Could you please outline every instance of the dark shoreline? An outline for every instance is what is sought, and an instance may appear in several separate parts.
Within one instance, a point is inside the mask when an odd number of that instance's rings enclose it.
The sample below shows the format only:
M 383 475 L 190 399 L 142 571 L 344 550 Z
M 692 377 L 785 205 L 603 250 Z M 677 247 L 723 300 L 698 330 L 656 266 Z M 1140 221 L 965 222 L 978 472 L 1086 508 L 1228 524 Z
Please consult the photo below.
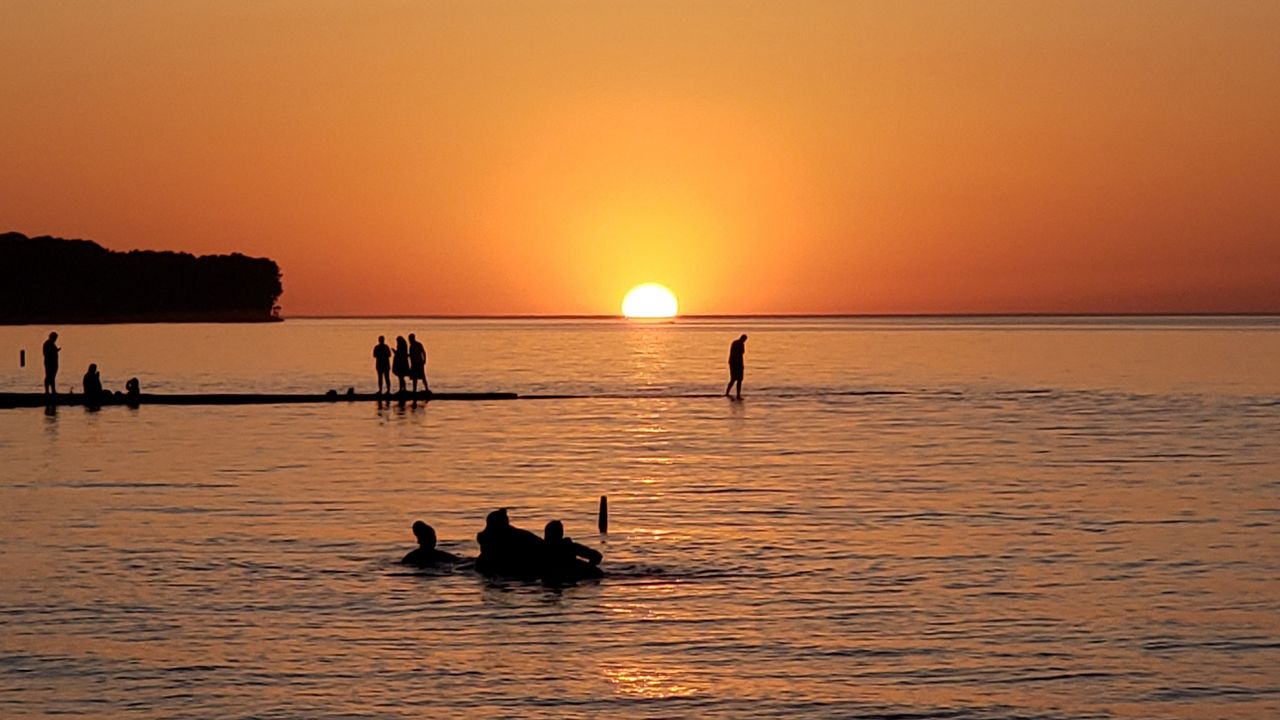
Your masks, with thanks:
M 133 250 L 126 252 L 110 250 L 92 241 L 63 239 L 49 236 L 28 237 L 18 232 L 0 233 L 0 324 L 33 325 L 209 322 L 268 322 L 280 319 L 277 301 L 284 290 L 278 264 L 268 258 L 256 258 L 237 253 L 196 256 L 186 252 Z
M 259 314 L 241 315 L 233 313 L 225 314 L 195 313 L 191 314 L 129 315 L 95 317 L 63 318 L 41 318 L 2 322 L 0 325 L 21 326 L 39 325 L 46 326 L 104 325 L 123 324 L 220 324 L 269 323 L 282 322 L 286 319 L 278 316 L 263 316 Z

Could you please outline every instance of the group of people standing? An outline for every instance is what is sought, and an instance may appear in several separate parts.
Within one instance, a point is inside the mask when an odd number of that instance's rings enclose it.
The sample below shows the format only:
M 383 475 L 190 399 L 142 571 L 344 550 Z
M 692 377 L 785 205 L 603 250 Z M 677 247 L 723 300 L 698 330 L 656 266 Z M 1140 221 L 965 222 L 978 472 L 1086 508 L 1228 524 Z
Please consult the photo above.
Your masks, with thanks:
M 378 383 L 378 394 L 391 394 L 391 373 L 398 377 L 400 393 L 406 393 L 406 377 L 412 381 L 412 393 L 417 394 L 417 381 L 422 380 L 424 392 L 430 393 L 425 374 L 426 360 L 426 349 L 416 338 L 415 334 L 409 333 L 407 344 L 404 336 L 397 336 L 394 350 L 386 344 L 384 336 L 379 336 L 373 352 Z M 744 373 L 744 358 L 747 335 L 743 334 L 731 343 L 728 361 L 730 378 L 724 394 L 727 398 L 736 387 L 735 399 L 741 400 L 741 389 Z
M 380 336 L 372 352 L 375 363 L 379 395 L 392 393 L 391 374 L 398 378 L 398 393 L 410 392 L 405 380 L 411 381 L 412 393 L 417 395 L 419 380 L 422 384 L 422 393 L 431 393 L 426 376 L 427 353 L 424 346 L 413 332 L 408 337 L 396 336 L 394 349 L 387 344 L 384 336 Z M 727 397 L 736 388 L 735 399 L 741 399 L 741 388 L 744 372 L 744 358 L 747 335 L 743 334 L 731 343 L 728 362 L 730 379 L 724 393 Z M 59 368 L 59 354 L 62 349 L 57 346 L 58 332 L 51 332 L 42 347 L 44 367 L 44 394 L 57 395 L 56 378 Z M 90 364 L 84 379 L 85 395 L 101 395 L 103 391 L 96 364 Z M 138 383 L 136 378 L 129 380 L 127 391 L 136 396 Z
M 418 394 L 418 381 L 422 382 L 423 392 L 431 393 L 426 377 L 426 347 L 418 341 L 415 334 L 410 333 L 407 340 L 402 336 L 397 336 L 394 349 L 387 345 L 384 336 L 380 336 L 372 351 L 378 382 L 378 394 L 392 394 L 391 379 L 393 373 L 398 379 L 398 392 L 403 393 L 407 392 L 406 379 L 412 380 L 412 393 Z
M 598 567 L 603 558 L 602 554 L 565 536 L 563 525 L 558 519 L 547 522 L 542 538 L 529 531 L 511 525 L 506 507 L 487 514 L 485 529 L 477 534 L 481 554 L 474 561 L 474 569 L 482 575 L 548 582 L 558 584 L 603 577 L 603 571 Z M 420 520 L 411 526 L 420 546 L 401 559 L 403 564 L 421 567 L 452 566 L 467 562 L 457 556 L 436 548 L 436 533 L 431 526 Z

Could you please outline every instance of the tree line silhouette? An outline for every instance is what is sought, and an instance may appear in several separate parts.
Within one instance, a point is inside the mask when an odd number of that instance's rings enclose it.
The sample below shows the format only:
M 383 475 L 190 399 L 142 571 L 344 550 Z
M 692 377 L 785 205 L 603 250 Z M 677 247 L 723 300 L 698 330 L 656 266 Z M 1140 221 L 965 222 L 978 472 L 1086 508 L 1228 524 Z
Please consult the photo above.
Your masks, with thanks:
M 268 258 L 254 258 L 239 254 L 203 256 L 167 251 L 111 251 L 91 241 L 64 239 L 46 236 L 31 238 L 16 232 L 0 234 L 0 323 L 122 322 L 131 321 L 264 321 L 279 320 L 276 302 L 283 290 L 278 264 Z

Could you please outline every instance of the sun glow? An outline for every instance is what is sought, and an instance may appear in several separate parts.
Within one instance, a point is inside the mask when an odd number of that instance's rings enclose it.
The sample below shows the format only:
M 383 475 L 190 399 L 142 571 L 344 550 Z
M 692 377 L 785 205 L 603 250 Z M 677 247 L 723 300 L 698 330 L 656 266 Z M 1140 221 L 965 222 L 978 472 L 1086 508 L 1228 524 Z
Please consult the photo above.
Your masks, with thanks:
M 622 303 L 622 314 L 628 318 L 671 318 L 677 314 L 678 306 L 676 297 L 670 290 L 661 284 L 653 283 L 645 283 L 635 287 L 628 292 Z

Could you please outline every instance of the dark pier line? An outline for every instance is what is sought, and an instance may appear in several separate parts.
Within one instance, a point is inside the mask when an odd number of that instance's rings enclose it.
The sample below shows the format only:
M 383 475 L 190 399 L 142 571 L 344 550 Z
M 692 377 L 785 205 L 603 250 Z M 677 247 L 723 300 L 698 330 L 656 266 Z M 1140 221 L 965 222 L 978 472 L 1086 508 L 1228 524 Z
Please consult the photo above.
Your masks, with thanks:
M 600 400 L 604 399 L 627 400 L 662 399 L 719 399 L 725 397 L 724 393 L 668 392 L 640 392 L 621 393 L 615 392 L 589 393 L 545 393 L 519 394 L 519 400 L 574 400 L 583 399 Z M 824 397 L 861 397 L 911 394 L 912 391 L 900 390 L 821 390 L 817 391 L 768 391 L 753 393 L 754 397 L 781 399 Z
M 0 393 L 0 409 L 58 406 L 171 405 L 200 406 L 307 404 L 382 401 L 389 402 L 412 401 L 480 401 L 513 400 L 518 398 L 517 393 L 497 392 L 477 393 L 412 393 L 381 395 L 368 393 L 354 394 L 213 393 L 203 394 L 156 394 L 144 393 L 132 398 L 122 395 L 112 395 L 92 400 L 82 394 L 61 394 L 50 396 L 40 393 Z
M 722 398 L 723 394 L 715 393 L 647 393 L 642 392 L 632 393 L 611 393 L 607 392 L 594 394 L 582 393 L 568 393 L 524 394 L 518 396 L 520 400 L 624 400 L 647 399 L 697 399 Z
M 721 399 L 722 393 L 644 392 L 622 393 L 614 392 L 594 393 L 542 393 L 520 394 L 509 392 L 407 393 L 386 395 L 371 393 L 347 394 L 332 392 L 325 394 L 253 393 L 161 394 L 140 394 L 135 401 L 124 395 L 110 395 L 88 404 L 84 394 L 59 394 L 52 399 L 42 393 L 0 393 L 0 409 L 58 406 L 168 405 L 207 406 L 289 404 L 307 404 L 378 401 L 391 402 L 424 401 L 570 400 L 644 400 L 667 399 Z M 905 390 L 865 390 L 860 391 L 792 392 L 759 395 L 781 399 L 833 396 L 871 396 L 908 394 Z

